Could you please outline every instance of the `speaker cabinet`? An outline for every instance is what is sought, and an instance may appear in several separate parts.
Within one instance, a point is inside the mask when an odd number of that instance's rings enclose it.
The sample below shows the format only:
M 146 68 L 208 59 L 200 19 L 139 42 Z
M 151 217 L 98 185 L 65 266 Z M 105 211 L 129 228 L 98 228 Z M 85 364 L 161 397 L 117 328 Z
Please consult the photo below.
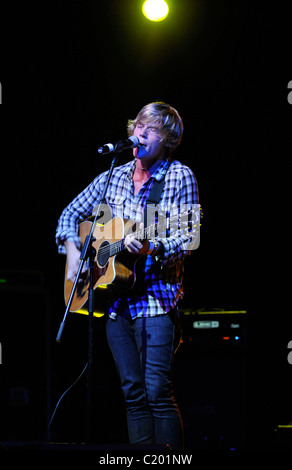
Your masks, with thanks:
M 246 311 L 220 311 L 216 310 L 207 312 L 202 311 L 194 312 L 185 310 L 181 312 L 181 323 L 183 332 L 182 343 L 176 354 L 174 369 L 175 395 L 182 415 L 184 426 L 186 449 L 245 449 L 245 398 L 246 380 L 245 375 L 246 347 Z
M 48 296 L 46 291 L 43 287 L 41 274 L 37 273 L 1 271 L 0 276 L 0 293 L 1 299 L 0 332 L 1 353 L 0 376 L 1 383 L 0 396 L 0 410 L 1 419 L 0 440 L 41 440 L 47 438 L 47 423 L 49 410 L 50 382 L 48 344 Z

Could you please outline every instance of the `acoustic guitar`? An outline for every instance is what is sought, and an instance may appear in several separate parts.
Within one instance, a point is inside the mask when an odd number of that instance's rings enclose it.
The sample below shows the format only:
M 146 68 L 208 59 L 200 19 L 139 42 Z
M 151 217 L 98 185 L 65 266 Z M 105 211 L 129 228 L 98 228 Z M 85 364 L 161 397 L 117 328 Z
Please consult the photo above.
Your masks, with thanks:
M 96 225 L 93 235 L 96 240 L 93 243 L 96 253 L 93 271 L 93 281 L 94 289 L 101 285 L 116 284 L 121 285 L 126 289 L 132 289 L 136 281 L 136 266 L 137 262 L 142 255 L 136 255 L 129 253 L 125 246 L 125 238 L 129 233 L 133 233 L 136 239 L 142 241 L 146 239 L 155 239 L 163 230 L 167 237 L 179 228 L 180 232 L 192 232 L 194 228 L 199 226 L 199 221 L 194 225 L 192 218 L 193 211 L 189 211 L 179 216 L 168 217 L 140 230 L 136 230 L 137 223 L 133 220 L 123 219 L 119 217 L 114 218 L 102 226 Z M 81 275 L 71 304 L 70 311 L 74 312 L 80 309 L 86 302 L 88 298 L 89 276 L 89 266 L 88 270 Z M 93 225 L 90 221 L 84 221 L 79 226 L 79 233 L 82 246 Z M 64 290 L 66 306 L 69 299 L 73 284 L 67 277 L 67 265 L 66 263 Z

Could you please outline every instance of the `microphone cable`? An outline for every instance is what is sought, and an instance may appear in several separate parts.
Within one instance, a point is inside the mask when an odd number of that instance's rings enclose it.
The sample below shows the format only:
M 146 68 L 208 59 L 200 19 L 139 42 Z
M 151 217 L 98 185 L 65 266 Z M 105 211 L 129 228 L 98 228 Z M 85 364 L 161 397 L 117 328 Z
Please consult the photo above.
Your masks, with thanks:
M 49 430 L 54 417 L 58 407 L 61 401 L 64 397 L 77 383 L 80 380 L 88 366 L 88 362 L 87 362 L 82 371 L 75 381 L 69 386 L 61 396 L 58 401 L 56 405 L 50 420 L 47 429 Z

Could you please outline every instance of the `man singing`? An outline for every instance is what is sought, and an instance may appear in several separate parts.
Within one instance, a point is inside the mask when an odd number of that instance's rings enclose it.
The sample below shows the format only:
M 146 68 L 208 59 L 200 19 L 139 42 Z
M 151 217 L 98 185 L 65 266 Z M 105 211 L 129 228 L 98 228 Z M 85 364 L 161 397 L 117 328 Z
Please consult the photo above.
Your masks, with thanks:
M 183 445 L 183 431 L 181 417 L 173 395 L 171 371 L 179 327 L 178 302 L 183 294 L 182 282 L 185 257 L 192 251 L 197 230 L 184 230 L 179 223 L 175 230 L 165 230 L 157 236 L 143 241 L 136 239 L 133 232 L 125 237 L 125 247 L 132 256 L 140 255 L 139 267 L 135 287 L 129 290 L 120 290 L 113 298 L 108 310 L 106 329 L 108 342 L 114 358 L 126 404 L 129 441 L 133 444 L 148 444 L 168 445 L 173 449 L 181 449 Z M 134 120 L 128 121 L 128 134 L 139 138 L 139 146 L 133 149 L 134 159 L 124 165 L 114 168 L 106 196 L 106 202 L 111 209 L 112 217 L 118 216 L 143 223 L 146 204 L 155 182 L 163 182 L 159 198 L 159 210 L 171 216 L 186 210 L 190 215 L 199 204 L 197 182 L 190 168 L 171 158 L 171 154 L 181 141 L 183 130 L 182 118 L 174 108 L 162 102 L 153 102 L 143 107 Z M 99 202 L 106 179 L 107 171 L 100 175 L 64 209 L 58 223 L 56 238 L 60 253 L 67 253 L 67 279 L 74 281 L 79 266 L 80 250 L 80 239 L 78 233 L 78 221 L 91 215 L 93 209 Z

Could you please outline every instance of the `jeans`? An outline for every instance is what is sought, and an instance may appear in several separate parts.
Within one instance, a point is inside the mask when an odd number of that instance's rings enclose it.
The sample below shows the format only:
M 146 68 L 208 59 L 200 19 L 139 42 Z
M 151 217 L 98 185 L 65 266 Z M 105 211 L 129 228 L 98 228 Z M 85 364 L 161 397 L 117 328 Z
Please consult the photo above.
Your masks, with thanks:
M 145 317 L 132 320 L 126 307 L 120 315 L 114 320 L 108 317 L 106 327 L 108 342 L 115 361 L 127 407 L 127 421 L 130 444 L 149 444 L 168 445 L 173 449 L 183 449 L 183 433 L 181 417 L 173 395 L 171 375 L 171 371 L 177 332 L 176 309 L 168 314 L 152 317 Z

